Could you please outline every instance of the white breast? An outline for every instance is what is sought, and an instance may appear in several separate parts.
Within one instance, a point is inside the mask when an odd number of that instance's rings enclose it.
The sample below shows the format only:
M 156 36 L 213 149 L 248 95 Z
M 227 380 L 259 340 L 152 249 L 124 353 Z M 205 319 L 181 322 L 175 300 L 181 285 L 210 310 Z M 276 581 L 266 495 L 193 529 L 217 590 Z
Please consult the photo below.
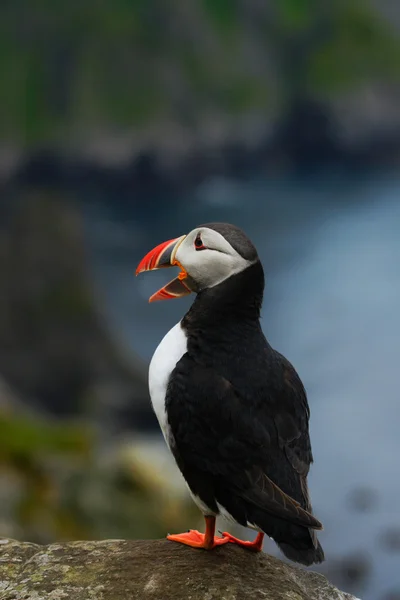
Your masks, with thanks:
M 149 390 L 152 404 L 163 434 L 168 446 L 170 437 L 169 428 L 165 407 L 165 399 L 168 381 L 171 373 L 180 359 L 187 352 L 187 339 L 179 321 L 164 337 L 157 348 L 152 358 L 149 369 Z

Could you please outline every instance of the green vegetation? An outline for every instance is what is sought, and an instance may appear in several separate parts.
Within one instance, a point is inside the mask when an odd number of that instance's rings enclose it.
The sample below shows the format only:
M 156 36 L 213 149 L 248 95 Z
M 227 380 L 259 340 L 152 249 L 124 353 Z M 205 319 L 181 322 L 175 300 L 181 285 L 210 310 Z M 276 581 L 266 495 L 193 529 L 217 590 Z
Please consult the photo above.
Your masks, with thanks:
M 7 0 L 0 5 L 0 66 L 2 83 L 0 93 L 0 126 L 4 137 L 32 143 L 51 141 L 82 135 L 89 130 L 142 127 L 155 120 L 181 119 L 188 123 L 197 123 L 202 115 L 223 112 L 233 115 L 254 109 L 258 110 L 286 103 L 292 95 L 305 92 L 331 94 L 372 79 L 390 80 L 398 77 L 400 68 L 399 42 L 389 23 L 363 0 L 327 2 L 316 0 L 273 0 L 263 3 L 244 0 L 104 0 L 38 0 Z
M 194 507 L 190 500 L 176 498 L 164 479 L 151 466 L 135 459 L 135 454 L 122 446 L 109 450 L 106 460 L 97 449 L 99 440 L 87 426 L 66 423 L 4 411 L 0 415 L 0 479 L 2 490 L 1 518 L 5 519 L 7 529 L 2 528 L 1 534 L 41 543 L 50 542 L 54 540 L 97 539 L 110 537 L 133 538 L 164 537 L 168 529 L 179 530 L 195 520 Z

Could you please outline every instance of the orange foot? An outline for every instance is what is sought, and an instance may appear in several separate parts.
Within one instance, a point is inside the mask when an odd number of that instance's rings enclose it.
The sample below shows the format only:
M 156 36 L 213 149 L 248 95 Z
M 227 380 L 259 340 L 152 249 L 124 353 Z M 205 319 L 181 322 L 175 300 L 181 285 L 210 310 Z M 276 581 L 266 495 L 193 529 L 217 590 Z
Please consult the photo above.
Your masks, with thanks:
M 228 542 L 235 543 L 248 549 L 254 551 L 258 552 L 262 551 L 263 540 L 264 538 L 264 533 L 258 533 L 257 537 L 253 542 L 241 540 L 233 536 L 227 532 L 222 532 L 223 538 L 224 539 L 228 538 Z
M 177 542 L 196 548 L 203 548 L 209 550 L 221 545 L 224 545 L 232 540 L 228 537 L 218 537 L 215 536 L 212 538 L 195 530 L 191 530 L 186 533 L 172 535 L 168 535 L 166 539 Z

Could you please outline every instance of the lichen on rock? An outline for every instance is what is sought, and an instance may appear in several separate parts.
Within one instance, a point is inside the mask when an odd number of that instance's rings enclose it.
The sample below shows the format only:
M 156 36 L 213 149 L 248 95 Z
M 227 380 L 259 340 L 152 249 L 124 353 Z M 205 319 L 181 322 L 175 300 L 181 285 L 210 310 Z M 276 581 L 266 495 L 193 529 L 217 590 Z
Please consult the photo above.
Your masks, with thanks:
M 83 541 L 42 546 L 10 540 L 0 540 L 0 600 L 256 600 L 357 600 L 352 596 L 338 590 L 321 575 L 292 566 L 263 553 L 253 554 L 233 545 L 223 546 L 212 552 L 199 551 L 164 540 L 131 540 Z

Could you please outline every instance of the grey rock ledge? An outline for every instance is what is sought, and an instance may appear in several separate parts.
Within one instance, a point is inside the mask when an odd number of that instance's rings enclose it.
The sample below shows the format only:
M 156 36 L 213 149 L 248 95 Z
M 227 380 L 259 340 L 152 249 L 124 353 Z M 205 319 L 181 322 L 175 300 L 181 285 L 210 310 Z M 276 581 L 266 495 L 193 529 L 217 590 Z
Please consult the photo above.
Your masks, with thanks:
M 81 541 L 43 546 L 0 538 L 0 600 L 7 600 L 352 600 L 358 599 L 335 588 L 322 575 L 289 565 L 264 553 L 254 554 L 233 545 L 223 546 L 211 552 L 196 550 L 165 540 L 133 540 Z

